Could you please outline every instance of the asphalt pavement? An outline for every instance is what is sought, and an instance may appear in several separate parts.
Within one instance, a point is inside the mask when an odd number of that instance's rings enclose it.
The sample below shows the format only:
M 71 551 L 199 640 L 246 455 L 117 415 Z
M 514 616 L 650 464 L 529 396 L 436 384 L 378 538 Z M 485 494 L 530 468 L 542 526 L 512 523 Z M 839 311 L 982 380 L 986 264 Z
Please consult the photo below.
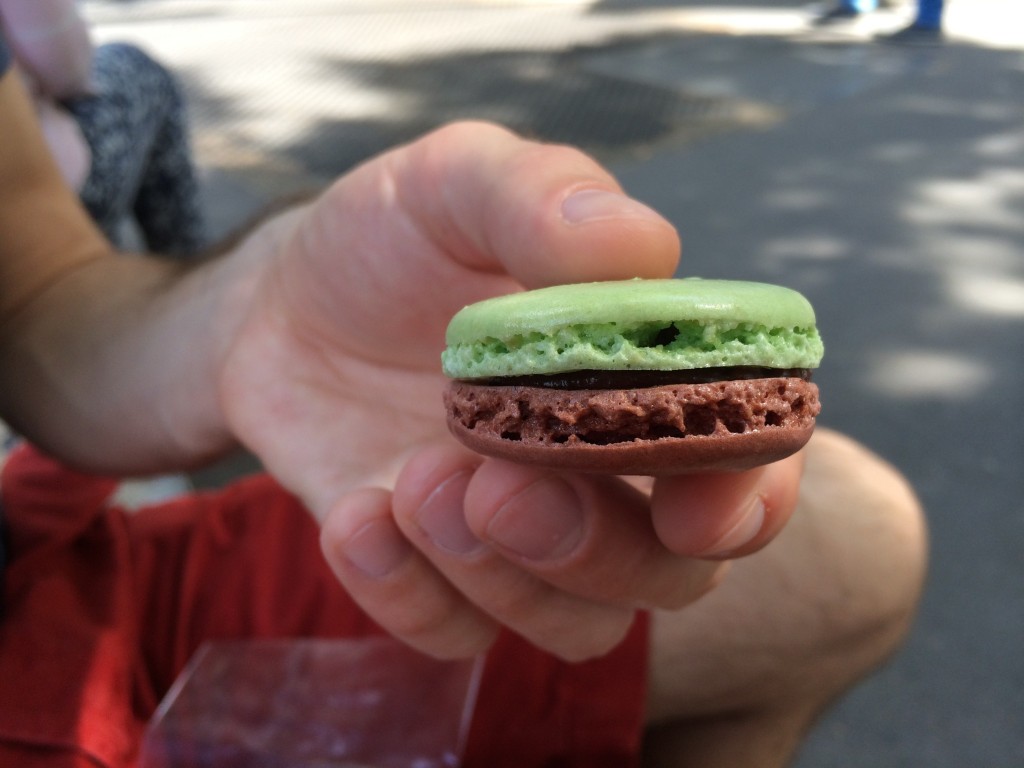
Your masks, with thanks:
M 929 583 L 915 629 L 904 651 L 822 719 L 796 762 L 802 768 L 841 766 L 1024 766 L 1024 240 L 1024 6 L 1017 0 L 951 0 L 943 45 L 904 47 L 877 42 L 873 36 L 902 26 L 911 9 L 889 8 L 850 24 L 821 31 L 808 24 L 810 8 L 793 0 L 526 2 L 487 0 L 92 0 L 84 5 L 101 38 L 139 41 L 179 73 L 192 106 L 196 148 L 215 231 L 229 232 L 270 200 L 325 183 L 368 156 L 449 120 L 470 117 L 497 120 L 533 136 L 578 144 L 606 162 L 629 190 L 676 222 L 684 240 L 683 274 L 773 281 L 801 289 L 815 304 L 828 353 L 819 377 L 825 408 L 820 422 L 853 435 L 896 464 L 911 479 L 927 510 L 933 539 Z

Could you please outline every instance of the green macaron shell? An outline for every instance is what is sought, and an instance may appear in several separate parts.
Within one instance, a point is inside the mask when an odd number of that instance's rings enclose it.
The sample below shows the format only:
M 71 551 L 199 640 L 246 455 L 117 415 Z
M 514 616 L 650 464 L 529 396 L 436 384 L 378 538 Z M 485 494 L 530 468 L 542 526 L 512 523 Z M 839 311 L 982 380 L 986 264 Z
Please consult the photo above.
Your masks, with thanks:
M 756 366 L 778 368 L 817 368 L 823 354 L 823 345 L 816 328 L 813 308 L 802 295 L 788 288 L 760 283 L 689 278 L 680 280 L 633 280 L 556 286 L 494 298 L 463 308 L 450 322 L 446 338 L 448 347 L 442 355 L 442 367 L 448 377 L 465 379 L 589 370 L 677 370 L 725 366 Z

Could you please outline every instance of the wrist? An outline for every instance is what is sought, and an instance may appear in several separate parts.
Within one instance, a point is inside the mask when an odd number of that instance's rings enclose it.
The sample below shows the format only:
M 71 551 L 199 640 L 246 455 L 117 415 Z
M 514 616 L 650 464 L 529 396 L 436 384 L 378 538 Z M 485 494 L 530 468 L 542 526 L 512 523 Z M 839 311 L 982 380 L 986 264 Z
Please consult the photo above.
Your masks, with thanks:
M 206 410 L 196 410 L 189 397 L 178 406 L 181 411 L 191 413 L 194 417 L 182 423 L 191 425 L 182 439 L 197 441 L 197 447 L 204 445 L 215 453 L 217 449 L 237 445 L 240 432 L 230 418 L 229 400 L 239 393 L 226 383 L 231 378 L 230 367 L 237 364 L 240 338 L 261 333 L 256 327 L 268 303 L 267 294 L 274 289 L 277 279 L 277 260 L 285 250 L 304 209 L 297 207 L 283 211 L 273 211 L 258 219 L 246 233 L 230 239 L 222 251 L 185 278 L 196 282 L 199 291 L 207 296 L 207 310 L 196 315 L 198 326 L 193 330 L 207 339 L 205 352 L 200 357 L 206 366 L 204 394 L 209 396 Z

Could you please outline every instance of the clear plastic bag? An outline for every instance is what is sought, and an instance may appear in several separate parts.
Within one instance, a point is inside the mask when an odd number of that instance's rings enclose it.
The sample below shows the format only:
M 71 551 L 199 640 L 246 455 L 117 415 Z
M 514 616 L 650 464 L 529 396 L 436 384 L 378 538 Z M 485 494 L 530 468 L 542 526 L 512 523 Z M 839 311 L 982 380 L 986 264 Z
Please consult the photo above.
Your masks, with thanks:
M 260 640 L 204 644 L 186 668 L 153 717 L 144 739 L 140 768 L 446 768 L 459 765 L 468 730 L 482 667 L 482 659 L 444 662 L 425 657 L 386 637 L 355 640 Z

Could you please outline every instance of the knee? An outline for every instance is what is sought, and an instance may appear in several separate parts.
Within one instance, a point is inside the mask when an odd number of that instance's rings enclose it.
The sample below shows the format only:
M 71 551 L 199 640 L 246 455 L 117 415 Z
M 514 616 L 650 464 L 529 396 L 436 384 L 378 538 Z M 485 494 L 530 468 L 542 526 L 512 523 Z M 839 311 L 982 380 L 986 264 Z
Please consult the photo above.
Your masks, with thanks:
M 804 575 L 805 618 L 810 658 L 821 665 L 819 682 L 828 680 L 830 672 L 839 690 L 883 662 L 902 644 L 912 624 L 923 589 L 927 567 L 928 538 L 924 514 L 917 497 L 904 477 L 892 466 L 852 440 L 822 429 L 809 446 L 796 530 L 809 574 Z
M 810 534 L 826 544 L 824 553 L 833 559 L 831 569 L 837 578 L 835 599 L 844 595 L 854 618 L 871 618 L 881 625 L 905 626 L 912 618 L 919 600 L 927 568 L 928 538 L 924 514 L 916 495 L 903 475 L 888 463 L 852 440 L 823 429 L 813 440 L 808 452 L 801 502 L 802 511 L 809 519 Z
M 907 482 L 897 470 L 855 442 L 827 430 L 819 430 L 806 449 L 806 462 L 797 511 L 783 532 L 765 550 L 737 561 L 720 587 L 686 610 L 656 615 L 652 649 L 651 703 L 653 715 L 673 719 L 737 711 L 757 712 L 786 707 L 806 714 L 815 712 L 882 663 L 900 646 L 912 623 L 923 585 L 927 556 L 927 535 L 921 507 Z
M 162 101 L 179 102 L 181 98 L 179 86 L 175 77 L 170 70 L 140 47 L 129 43 L 115 42 L 105 44 L 97 48 L 95 55 L 95 64 L 98 79 L 107 82 L 132 83 L 141 91 L 149 94 Z

